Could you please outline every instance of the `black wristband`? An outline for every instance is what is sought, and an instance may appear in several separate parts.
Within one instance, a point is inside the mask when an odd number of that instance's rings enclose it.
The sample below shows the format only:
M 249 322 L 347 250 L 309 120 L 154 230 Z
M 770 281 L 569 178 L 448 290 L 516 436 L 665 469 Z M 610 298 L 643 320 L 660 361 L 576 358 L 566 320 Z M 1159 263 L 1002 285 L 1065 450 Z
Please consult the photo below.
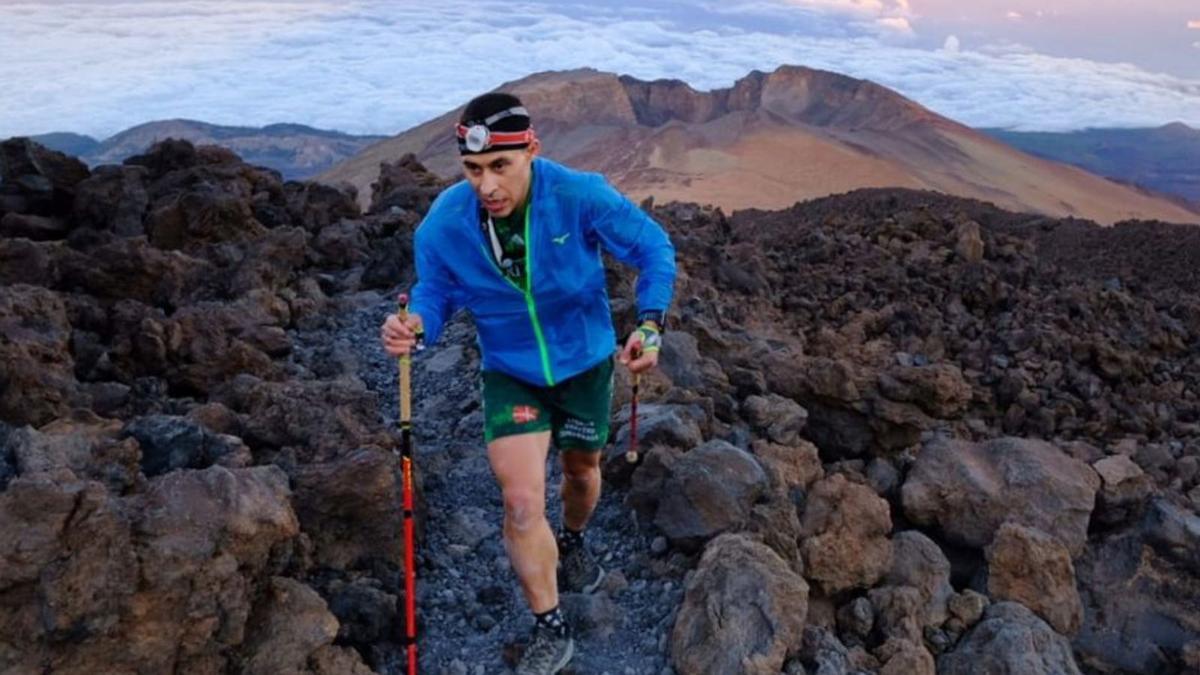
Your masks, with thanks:
M 637 322 L 639 325 L 646 321 L 653 321 L 658 327 L 660 333 L 665 332 L 666 325 L 665 322 L 665 311 L 661 310 L 646 310 L 638 313 Z

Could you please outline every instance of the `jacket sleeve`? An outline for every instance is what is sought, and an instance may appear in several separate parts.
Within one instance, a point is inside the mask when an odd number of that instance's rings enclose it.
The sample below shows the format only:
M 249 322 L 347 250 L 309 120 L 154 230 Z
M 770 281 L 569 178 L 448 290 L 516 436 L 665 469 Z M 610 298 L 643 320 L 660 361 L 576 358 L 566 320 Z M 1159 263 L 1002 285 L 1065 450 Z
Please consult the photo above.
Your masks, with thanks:
M 411 292 L 410 311 L 421 315 L 426 343 L 431 345 L 436 342 L 445 323 L 461 305 L 461 293 L 456 277 L 452 274 L 438 254 L 430 228 L 418 226 L 414 236 L 414 253 L 417 281 Z
M 636 288 L 638 312 L 667 310 L 672 298 L 676 273 L 675 250 L 664 228 L 629 199 L 609 184 L 603 176 L 597 174 L 589 177 L 593 182 L 586 193 L 587 205 L 585 209 L 590 216 L 588 226 L 606 249 L 621 262 L 634 266 L 639 270 Z

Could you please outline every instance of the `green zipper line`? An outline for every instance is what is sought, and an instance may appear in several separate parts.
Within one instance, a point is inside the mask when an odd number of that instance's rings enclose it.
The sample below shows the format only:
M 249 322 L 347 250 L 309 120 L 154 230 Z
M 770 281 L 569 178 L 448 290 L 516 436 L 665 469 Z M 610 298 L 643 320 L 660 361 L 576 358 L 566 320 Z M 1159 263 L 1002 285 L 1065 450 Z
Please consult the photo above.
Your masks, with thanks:
M 532 239 L 530 235 L 530 221 L 532 209 L 532 193 L 526 205 L 524 231 L 526 246 L 526 291 L 525 295 L 539 349 L 544 374 L 549 387 L 555 385 L 552 374 L 548 350 L 537 314 L 531 288 L 533 275 L 532 258 Z M 533 189 L 532 181 L 529 190 L 531 194 Z
M 526 204 L 524 222 L 526 277 L 526 287 L 523 289 L 514 282 L 498 267 L 484 244 L 480 244 L 484 255 L 492 262 L 492 266 L 503 279 L 524 295 L 537 342 L 544 376 L 547 382 L 547 386 L 555 386 L 551 368 L 548 350 L 537 314 L 531 288 L 533 274 L 532 263 L 532 241 L 530 235 L 530 220 L 532 208 L 532 202 Z

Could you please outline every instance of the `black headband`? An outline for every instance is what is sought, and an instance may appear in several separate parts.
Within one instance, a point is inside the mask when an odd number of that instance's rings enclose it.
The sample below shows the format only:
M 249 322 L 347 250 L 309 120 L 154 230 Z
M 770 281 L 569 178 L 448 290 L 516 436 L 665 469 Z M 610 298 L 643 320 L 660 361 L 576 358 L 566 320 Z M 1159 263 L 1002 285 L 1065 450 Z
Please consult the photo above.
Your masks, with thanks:
M 528 146 L 534 138 L 533 130 L 530 125 L 529 112 L 522 106 L 517 105 L 497 112 L 481 120 L 473 120 L 456 125 L 456 137 L 461 155 L 476 154 L 498 150 L 520 149 Z M 494 130 L 495 125 L 502 120 L 508 119 L 508 123 L 502 126 L 524 128 L 517 130 Z

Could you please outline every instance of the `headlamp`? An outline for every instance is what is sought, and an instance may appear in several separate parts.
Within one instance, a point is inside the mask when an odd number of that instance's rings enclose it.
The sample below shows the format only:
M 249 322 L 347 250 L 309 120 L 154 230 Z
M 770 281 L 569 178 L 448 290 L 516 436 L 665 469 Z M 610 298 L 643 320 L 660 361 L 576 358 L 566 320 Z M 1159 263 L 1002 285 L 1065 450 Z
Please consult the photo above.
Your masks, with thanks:
M 491 126 L 497 122 L 508 117 L 517 116 L 529 117 L 527 110 L 521 105 L 494 113 L 485 119 L 456 125 L 456 133 L 461 151 L 476 153 L 484 152 L 494 146 L 521 146 L 529 144 L 533 139 L 533 132 L 531 128 L 520 131 L 492 131 Z
M 464 146 L 471 152 L 481 152 L 490 145 L 491 137 L 491 133 L 488 127 L 482 124 L 475 124 L 467 128 L 463 140 Z

